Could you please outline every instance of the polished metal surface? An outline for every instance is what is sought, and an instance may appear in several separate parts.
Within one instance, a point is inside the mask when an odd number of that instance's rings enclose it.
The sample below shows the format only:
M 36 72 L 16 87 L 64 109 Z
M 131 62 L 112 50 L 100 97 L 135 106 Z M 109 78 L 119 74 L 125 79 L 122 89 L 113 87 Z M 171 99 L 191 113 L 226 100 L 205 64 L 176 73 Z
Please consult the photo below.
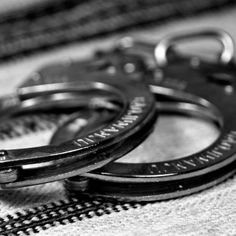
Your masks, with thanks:
M 176 60 L 183 56 L 180 52 L 176 50 L 176 47 L 184 43 L 191 43 L 198 42 L 198 40 L 209 40 L 215 41 L 219 43 L 221 47 L 219 54 L 217 51 L 216 59 L 217 57 L 216 63 L 226 65 L 234 62 L 234 50 L 235 46 L 233 40 L 229 34 L 222 29 L 210 28 L 201 29 L 193 30 L 193 31 L 173 33 L 164 37 L 157 42 L 150 42 L 142 41 L 129 37 L 125 37 L 121 39 L 117 42 L 117 47 L 122 50 L 132 52 L 133 54 L 145 56 L 149 58 L 156 60 L 148 63 L 153 66 L 164 67 L 168 64 L 168 55 L 172 53 L 174 56 L 178 55 Z M 195 54 L 193 58 L 197 60 L 199 59 Z
M 99 51 L 92 60 L 81 62 L 72 62 L 50 65 L 33 74 L 18 90 L 16 94 L 0 101 L 0 118 L 3 119 L 16 113 L 66 107 L 77 109 L 55 133 L 49 146 L 28 149 L 1 151 L 0 174 L 2 188 L 10 188 L 30 185 L 68 178 L 65 182 L 66 189 L 72 194 L 92 195 L 129 201 L 154 201 L 178 197 L 193 193 L 210 187 L 224 180 L 235 173 L 236 155 L 236 112 L 234 108 L 236 99 L 235 88 L 236 67 L 234 63 L 234 48 L 232 40 L 228 34 L 223 31 L 214 29 L 200 31 L 168 36 L 155 45 L 128 39 L 122 41 L 117 48 L 103 52 Z M 212 123 L 219 130 L 219 134 L 210 145 L 206 146 L 192 154 L 184 155 L 177 158 L 162 160 L 157 156 L 155 161 L 133 162 L 114 161 L 130 152 L 142 142 L 149 137 L 156 119 L 156 110 L 170 114 L 182 114 L 192 117 L 196 117 Z M 193 40 L 197 38 L 211 38 L 221 42 L 222 48 L 218 61 L 207 61 L 196 56 L 184 56 L 177 53 L 175 47 L 179 42 Z M 36 168 L 26 168 L 32 164 L 36 164 Z M 166 142 L 166 149 L 173 144 Z
M 222 48 L 221 53 L 220 52 L 218 63 L 225 65 L 226 65 L 232 62 L 234 57 L 234 43 L 230 35 L 222 30 L 218 29 L 201 29 L 201 30 L 190 32 L 181 33 L 167 36 L 159 41 L 154 51 L 155 56 L 158 66 L 162 67 L 167 65 L 168 61 L 167 55 L 167 51 L 172 47 L 176 46 L 178 44 L 183 41 L 192 41 L 206 38 L 210 38 L 214 40 L 216 40 L 221 44 Z
M 124 74 L 117 73 L 111 76 L 103 72 L 99 72 L 87 74 L 77 69 L 81 64 L 76 62 L 65 67 L 64 73 L 56 67 L 47 67 L 46 70 L 42 69 L 41 76 L 48 76 L 52 79 L 59 76 L 67 77 L 66 82 L 51 82 L 48 84 L 42 84 L 30 86 L 23 86 L 19 88 L 16 95 L 12 96 L 16 102 L 5 102 L 9 100 L 2 99 L 0 113 L 3 119 L 22 112 L 47 109 L 67 107 L 95 109 L 101 108 L 110 109 L 114 109 L 119 111 L 115 118 L 106 123 L 106 125 L 91 131 L 79 138 L 68 141 L 60 145 L 51 145 L 47 146 L 14 150 L 2 150 L 0 163 L 1 175 L 1 188 L 9 188 L 27 186 L 67 178 L 99 167 L 119 157 L 128 150 L 142 141 L 151 130 L 155 120 L 156 114 L 154 103 L 154 99 L 147 86 L 138 81 L 132 81 L 126 78 Z M 34 164 L 41 164 L 45 163 L 47 164 L 40 167 L 31 169 L 23 166 Z M 141 133 L 138 138 L 130 145 L 129 140 L 132 140 L 136 132 Z M 46 165 L 49 164 L 55 163 L 57 165 Z
M 149 82 L 151 90 L 161 102 L 157 103 L 158 109 L 173 112 L 183 112 L 195 116 L 199 116 L 208 119 L 217 125 L 220 131 L 219 137 L 210 145 L 191 155 L 184 156 L 175 160 L 159 161 L 148 163 L 127 163 L 113 162 L 95 171 L 83 174 L 87 179 L 86 188 L 81 189 L 81 177 L 73 177 L 66 181 L 66 187 L 72 192 L 76 194 L 85 194 L 115 198 L 123 200 L 146 201 L 152 201 L 173 198 L 181 196 L 205 189 L 218 183 L 235 173 L 236 155 L 236 113 L 235 106 L 236 96 L 235 92 L 236 84 L 235 79 L 236 75 L 236 71 L 232 56 L 234 53 L 231 43 L 225 50 L 230 49 L 230 60 L 223 60 L 221 56 L 220 62 L 207 62 L 198 58 L 200 63 L 196 64 L 192 63 L 192 58 L 180 58 L 172 63 L 165 64 L 165 67 L 157 68 L 161 75 L 156 81 L 154 68 L 152 75 L 146 77 Z M 215 36 L 222 35 L 222 32 L 214 31 L 209 34 L 204 31 L 200 35 L 207 36 L 211 35 Z M 169 42 L 175 41 L 175 37 L 167 40 Z M 166 148 L 172 144 L 167 142 Z M 184 34 L 180 39 L 184 38 Z

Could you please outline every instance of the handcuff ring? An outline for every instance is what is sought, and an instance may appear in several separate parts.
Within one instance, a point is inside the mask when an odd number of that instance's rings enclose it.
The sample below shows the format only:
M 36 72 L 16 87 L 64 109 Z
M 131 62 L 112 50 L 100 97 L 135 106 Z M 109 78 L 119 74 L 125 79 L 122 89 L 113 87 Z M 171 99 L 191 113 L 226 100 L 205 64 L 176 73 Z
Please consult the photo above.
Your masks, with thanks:
M 37 100 L 45 102 L 44 96 L 50 96 L 56 93 L 88 93 L 89 91 L 108 92 L 119 97 L 122 108 L 119 114 L 114 121 L 108 123 L 105 127 L 78 139 L 72 140 L 61 145 L 53 146 L 46 146 L 33 148 L 13 150 L 2 150 L 0 163 L 1 173 L 1 188 L 10 188 L 19 187 L 43 183 L 62 179 L 85 172 L 103 165 L 118 157 L 129 150 L 125 141 L 131 140 L 137 131 L 142 130 L 142 135 L 138 143 L 144 138 L 151 129 L 156 117 L 156 113 L 154 105 L 154 98 L 145 86 L 139 82 L 135 81 L 129 82 L 121 76 L 117 75 L 109 78 L 103 73 L 90 74 L 88 77 L 85 73 L 82 78 L 80 72 L 74 71 L 69 71 L 68 77 L 80 78 L 78 82 L 53 84 L 53 88 L 49 85 L 42 86 L 28 87 L 30 98 L 26 98 L 23 102 L 16 98 L 15 103 L 2 103 L 2 114 L 7 111 L 11 114 L 15 114 L 14 111 L 21 112 L 22 108 L 31 109 L 38 105 Z M 45 167 L 31 170 L 21 168 L 25 165 L 41 163 L 53 161 L 54 160 L 60 161 L 60 165 Z M 112 155 L 114 150 L 119 150 L 116 155 Z M 8 173 L 8 169 L 13 170 L 13 174 Z M 147 133 L 143 128 L 147 128 Z
M 197 67 L 191 67 L 190 60 L 179 60 L 178 63 L 167 64 L 162 68 L 164 76 L 163 83 L 157 84 L 150 78 L 149 82 L 154 93 L 164 91 L 169 97 L 172 95 L 173 100 L 179 99 L 192 104 L 200 105 L 201 107 L 212 111 L 211 117 L 216 117 L 221 132 L 219 137 L 208 147 L 192 155 L 175 160 L 163 162 L 136 164 L 110 163 L 103 167 L 92 172 L 83 174 L 87 179 L 87 187 L 81 190 L 80 181 L 80 177 L 74 177 L 66 181 L 66 186 L 69 191 L 76 194 L 98 196 L 111 198 L 115 198 L 121 200 L 148 201 L 152 201 L 173 198 L 196 192 L 214 185 L 222 181 L 235 173 L 236 155 L 236 121 L 236 112 L 234 108 L 236 99 L 236 95 L 234 91 L 236 84 L 235 79 L 226 80 L 227 84 L 222 83 L 219 77 L 226 74 L 228 78 L 235 78 L 236 74 L 235 65 L 232 64 L 232 53 L 229 60 L 223 61 L 225 63 L 211 63 L 203 62 Z M 181 86 L 174 90 L 165 84 L 165 79 L 177 81 Z M 163 40 L 164 42 L 173 40 L 168 38 Z M 197 99 L 189 100 L 186 98 L 193 98 Z M 227 89 L 230 85 L 231 89 Z M 226 61 L 229 64 L 225 65 Z M 216 78 L 212 79 L 217 74 Z

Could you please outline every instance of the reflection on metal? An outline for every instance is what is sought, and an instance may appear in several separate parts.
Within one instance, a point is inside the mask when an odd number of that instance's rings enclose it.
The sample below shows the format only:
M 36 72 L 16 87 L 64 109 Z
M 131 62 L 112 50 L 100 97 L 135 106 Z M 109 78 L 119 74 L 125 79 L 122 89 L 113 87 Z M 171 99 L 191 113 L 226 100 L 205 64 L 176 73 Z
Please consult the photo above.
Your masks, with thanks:
M 74 177 L 66 180 L 65 185 L 70 192 L 75 194 L 92 195 L 131 201 L 152 201 L 173 198 L 181 196 L 205 189 L 218 183 L 235 173 L 236 149 L 236 125 L 235 121 L 236 115 L 235 107 L 236 95 L 232 92 L 234 89 L 229 90 L 226 84 L 218 80 L 209 79 L 209 75 L 216 74 L 225 74 L 229 77 L 236 78 L 236 70 L 233 64 L 233 55 L 234 53 L 232 40 L 225 32 L 213 30 L 186 34 L 188 40 L 197 36 L 212 37 L 220 41 L 223 45 L 223 49 L 219 61 L 214 63 L 204 61 L 199 58 L 200 62 L 197 67 L 191 65 L 192 58 L 183 58 L 176 55 L 177 61 L 166 63 L 168 58 L 162 57 L 158 53 L 157 64 L 162 67 L 163 78 L 157 82 L 152 75 L 147 76 L 147 81 L 156 98 L 163 102 L 157 102 L 157 110 L 162 111 L 178 113 L 186 113 L 192 116 L 199 116 L 208 120 L 214 123 L 218 126 L 220 133 L 218 137 L 212 143 L 198 151 L 190 155 L 180 157 L 177 159 L 158 161 L 158 155 L 155 162 L 129 163 L 116 161 L 92 172 L 82 174 L 88 178 L 87 189 L 80 190 L 80 185 L 81 177 Z M 176 36 L 161 40 L 155 49 L 156 56 L 159 49 L 164 47 L 164 57 L 169 46 L 173 46 L 175 42 L 185 39 L 185 35 Z M 129 39 L 128 47 L 123 46 L 122 50 L 131 53 L 140 45 Z M 173 85 L 177 82 L 185 85 L 173 90 Z M 236 86 L 235 80 L 230 80 L 230 85 L 232 89 Z M 166 149 L 173 144 L 166 143 Z M 165 80 L 175 81 L 166 83 Z
M 220 30 L 211 29 L 164 37 L 156 46 L 145 42 L 138 42 L 132 39 L 123 39 L 116 49 L 105 52 L 98 52 L 92 60 L 67 64 L 56 64 L 43 68 L 27 82 L 19 89 L 16 94 L 0 100 L 0 117 L 3 119 L 18 113 L 39 110 L 72 108 L 75 112 L 56 131 L 49 146 L 26 149 L 2 151 L 0 162 L 1 188 L 7 188 L 20 187 L 68 178 L 65 182 L 66 187 L 72 194 L 99 196 L 131 201 L 153 201 L 178 197 L 208 188 L 224 180 L 235 172 L 236 154 L 236 112 L 235 108 L 236 67 L 233 61 L 234 49 L 232 40 L 228 34 Z M 184 155 L 177 158 L 161 160 L 157 156 L 155 161 L 149 162 L 145 160 L 141 163 L 131 163 L 115 161 L 134 149 L 146 139 L 153 129 L 158 111 L 170 114 L 185 114 L 192 117 L 198 117 L 211 122 L 219 129 L 219 135 L 209 144 L 191 154 Z M 182 41 L 196 38 L 214 38 L 222 44 L 222 50 L 218 61 L 210 62 L 195 56 L 183 56 L 170 49 Z M 164 147 L 168 148 L 173 144 L 167 141 Z
M 159 42 L 155 48 L 155 52 L 154 50 L 156 61 L 157 61 L 157 65 L 161 67 L 168 65 L 167 51 L 171 48 L 175 46 L 180 42 L 185 41 L 187 41 L 205 38 L 211 38 L 218 41 L 221 45 L 222 46 L 222 50 L 219 56 L 219 63 L 225 65 L 229 64 L 229 63 L 233 62 L 234 54 L 234 43 L 230 35 L 222 30 L 211 29 L 207 29 L 203 30 L 202 29 L 198 31 L 188 32 L 167 36 L 161 40 Z
M 73 139 L 60 145 L 52 145 L 32 148 L 9 150 L 4 151 L 4 156 L 0 159 L 1 188 L 11 188 L 31 185 L 63 179 L 97 168 L 119 157 L 128 150 L 139 144 L 146 136 L 154 124 L 156 115 L 154 99 L 148 88 L 139 81 L 132 81 L 120 74 L 109 76 L 104 71 L 89 74 L 76 70 L 80 63 L 75 62 L 64 68 L 64 74 L 60 66 L 59 72 L 57 66 L 43 68 L 38 73 L 41 79 L 52 75 L 55 77 L 67 75 L 67 82 L 59 82 L 54 81 L 47 84 L 39 84 L 21 87 L 13 97 L 16 102 L 6 103 L 7 98 L 1 98 L 1 104 L 0 115 L 3 120 L 17 114 L 32 111 L 59 109 L 71 108 L 79 112 L 81 118 L 87 120 L 92 124 L 90 132 L 85 133 L 83 137 Z M 116 112 L 114 119 L 107 120 L 106 124 L 96 128 L 92 121 L 95 111 L 104 110 Z M 138 138 L 130 145 L 129 140 L 133 140 L 135 133 L 139 133 Z M 135 117 L 135 119 L 130 120 L 130 117 Z M 36 83 L 40 82 L 38 79 Z

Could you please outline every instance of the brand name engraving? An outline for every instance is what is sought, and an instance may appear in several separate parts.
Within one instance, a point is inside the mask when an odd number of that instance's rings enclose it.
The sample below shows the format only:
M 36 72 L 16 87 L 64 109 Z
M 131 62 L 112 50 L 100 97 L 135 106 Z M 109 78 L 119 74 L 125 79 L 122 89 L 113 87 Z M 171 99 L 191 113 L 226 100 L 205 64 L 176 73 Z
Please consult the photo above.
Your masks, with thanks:
M 111 136 L 132 125 L 140 116 L 144 111 L 146 106 L 146 102 L 144 97 L 135 97 L 130 104 L 129 108 L 125 114 L 118 120 L 107 127 L 88 135 L 88 136 L 81 138 L 77 139 L 75 142 L 79 147 L 83 147 L 92 144 L 96 143 L 96 142 Z
M 175 171 L 179 172 L 180 171 L 184 171 L 193 169 L 199 167 L 199 166 L 210 165 L 220 159 L 227 155 L 234 147 L 235 149 L 236 141 L 236 131 L 231 131 L 225 135 L 222 139 L 220 139 L 218 143 L 210 149 L 203 153 L 199 155 L 194 155 L 191 157 L 184 158 L 179 160 L 161 163 L 156 163 L 149 166 L 148 172 L 151 174 L 167 174 L 172 172 Z
M 231 131 L 223 137 L 216 146 L 215 146 L 211 149 L 206 151 L 206 153 L 187 159 L 181 160 L 175 163 L 172 163 L 172 166 L 177 170 L 185 170 L 189 168 L 190 167 L 195 167 L 209 163 L 214 162 L 218 159 L 222 157 L 228 152 L 232 150 L 236 143 L 236 131 Z

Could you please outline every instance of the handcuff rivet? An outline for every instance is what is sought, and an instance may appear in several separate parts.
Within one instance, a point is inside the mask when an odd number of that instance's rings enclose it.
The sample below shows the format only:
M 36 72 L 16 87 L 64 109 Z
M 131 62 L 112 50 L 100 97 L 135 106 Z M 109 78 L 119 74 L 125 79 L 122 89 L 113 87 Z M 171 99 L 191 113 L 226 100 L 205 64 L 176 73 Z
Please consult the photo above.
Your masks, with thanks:
M 229 85 L 228 85 L 226 86 L 225 87 L 225 92 L 229 95 L 233 93 L 234 91 L 234 90 L 233 86 Z
M 114 75 L 116 72 L 116 68 L 113 66 L 109 66 L 107 69 L 107 73 L 111 75 Z
M 6 160 L 6 157 L 7 153 L 3 150 L 1 150 L 0 153 L 0 160 L 2 161 Z
M 124 68 L 125 72 L 129 74 L 134 73 L 136 69 L 134 64 L 132 63 L 126 63 L 124 66 Z
M 66 189 L 70 189 L 70 188 L 74 189 L 74 187 L 76 187 L 76 191 L 81 193 L 87 191 L 88 191 L 90 179 L 86 177 L 78 176 L 74 177 L 75 178 L 71 177 L 69 181 L 66 180 L 65 183 L 64 181 Z M 75 185 L 73 185 L 73 180 L 75 181 Z

